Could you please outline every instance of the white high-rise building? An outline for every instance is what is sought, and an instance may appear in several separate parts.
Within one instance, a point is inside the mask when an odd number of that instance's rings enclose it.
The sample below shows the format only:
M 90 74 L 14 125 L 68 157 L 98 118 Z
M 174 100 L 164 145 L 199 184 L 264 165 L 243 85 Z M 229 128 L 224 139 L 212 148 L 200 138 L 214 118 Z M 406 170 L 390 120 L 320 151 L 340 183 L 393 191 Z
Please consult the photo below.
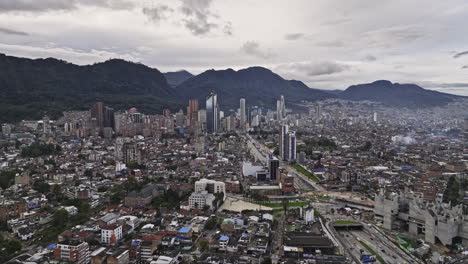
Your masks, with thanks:
M 287 147 L 288 151 L 287 156 L 287 160 L 296 160 L 296 152 L 297 154 L 296 145 L 296 137 L 295 132 L 292 131 L 288 133 L 287 140 L 288 140 Z
M 211 134 L 212 133 L 216 133 L 218 132 L 219 122 L 219 109 L 217 97 L 217 94 L 212 92 L 207 96 L 206 101 L 206 120 L 207 132 Z
M 282 125 L 280 129 L 279 148 L 279 153 L 282 160 L 285 161 L 295 160 L 297 151 L 296 146 L 296 136 L 294 131 L 289 131 L 289 129 L 288 125 Z
M 375 111 L 373 114 L 373 121 L 376 122 L 377 122 L 377 114 Z
M 282 119 L 281 112 L 281 101 L 279 100 L 277 100 L 277 107 L 276 112 L 277 116 L 277 120 L 281 120 Z
M 282 159 L 283 160 L 287 160 L 287 151 L 288 153 L 287 146 L 287 141 L 288 129 L 289 129 L 288 125 L 283 125 L 280 127 L 279 140 L 279 154 Z
M 282 94 L 280 98 L 281 106 L 281 117 L 284 118 L 285 118 L 286 114 L 285 101 L 284 97 Z
M 246 128 L 246 105 L 245 107 L 246 100 L 243 98 L 241 98 L 240 101 L 240 126 L 241 130 L 245 130 Z

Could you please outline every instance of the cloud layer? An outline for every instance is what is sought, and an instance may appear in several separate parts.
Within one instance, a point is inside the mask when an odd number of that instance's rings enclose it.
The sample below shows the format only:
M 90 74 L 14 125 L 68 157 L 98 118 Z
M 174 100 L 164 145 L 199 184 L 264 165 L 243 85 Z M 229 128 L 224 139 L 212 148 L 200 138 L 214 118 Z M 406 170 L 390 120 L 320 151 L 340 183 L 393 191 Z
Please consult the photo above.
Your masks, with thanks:
M 468 62 L 468 27 L 468 3 L 464 0 L 395 0 L 382 2 L 354 0 L 300 0 L 289 2 L 281 0 L 257 1 L 168 0 L 0 0 L 0 53 L 30 57 L 55 57 L 81 64 L 92 63 L 114 57 L 141 62 L 164 71 L 183 69 L 196 73 L 209 69 L 242 68 L 255 65 L 264 66 L 276 71 L 286 78 L 302 80 L 310 86 L 325 89 L 344 89 L 350 85 L 384 79 L 402 83 L 417 83 L 431 89 L 468 94 L 468 86 L 457 86 L 453 84 L 465 84 Z

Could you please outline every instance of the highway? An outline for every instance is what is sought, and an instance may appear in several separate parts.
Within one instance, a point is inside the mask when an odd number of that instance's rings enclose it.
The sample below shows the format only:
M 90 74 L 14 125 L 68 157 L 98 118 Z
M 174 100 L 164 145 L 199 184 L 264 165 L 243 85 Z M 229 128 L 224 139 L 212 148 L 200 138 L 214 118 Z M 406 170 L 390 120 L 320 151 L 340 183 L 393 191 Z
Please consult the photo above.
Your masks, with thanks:
M 324 206 L 320 205 L 316 207 L 323 217 L 329 220 L 326 225 L 323 226 L 328 235 L 337 246 L 341 246 L 349 256 L 349 252 L 354 262 L 361 263 L 360 258 L 360 249 L 367 253 L 371 253 L 358 241 L 362 241 L 368 246 L 372 248 L 376 253 L 382 257 L 385 263 L 396 263 L 400 264 L 409 263 L 421 263 L 418 259 L 409 255 L 391 242 L 389 238 L 382 232 L 375 227 L 364 223 L 363 231 L 338 231 L 337 233 L 331 232 L 335 228 L 331 228 L 329 223 L 344 217 L 349 218 L 349 220 L 362 222 L 352 216 L 348 217 L 335 214 L 329 214 L 330 208 L 342 206 L 342 202 L 331 201 Z M 306 176 L 298 172 L 288 164 L 282 161 L 281 166 L 287 170 L 287 172 L 295 177 L 295 188 L 306 189 L 311 186 L 316 190 L 325 193 L 329 193 L 323 186 L 311 180 Z M 252 154 L 259 160 L 266 161 L 268 155 L 271 151 L 249 135 L 247 135 L 247 143 Z

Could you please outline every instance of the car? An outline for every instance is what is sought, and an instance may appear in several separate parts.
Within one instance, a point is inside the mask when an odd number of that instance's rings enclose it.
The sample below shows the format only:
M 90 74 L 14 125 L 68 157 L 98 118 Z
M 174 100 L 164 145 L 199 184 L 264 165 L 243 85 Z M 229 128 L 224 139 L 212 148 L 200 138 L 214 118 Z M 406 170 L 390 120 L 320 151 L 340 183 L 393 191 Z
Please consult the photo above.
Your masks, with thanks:
M 384 253 L 387 252 L 383 249 L 380 250 Z

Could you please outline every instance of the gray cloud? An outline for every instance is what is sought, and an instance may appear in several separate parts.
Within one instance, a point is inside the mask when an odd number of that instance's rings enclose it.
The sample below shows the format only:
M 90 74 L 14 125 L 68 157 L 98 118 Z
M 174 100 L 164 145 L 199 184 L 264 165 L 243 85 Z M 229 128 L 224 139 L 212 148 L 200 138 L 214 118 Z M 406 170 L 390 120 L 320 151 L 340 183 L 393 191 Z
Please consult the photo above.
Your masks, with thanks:
M 402 44 L 407 44 L 418 40 L 426 36 L 422 28 L 417 26 L 409 25 L 407 26 L 402 26 L 388 27 L 380 29 L 374 30 L 369 31 L 364 34 L 366 41 L 370 47 L 389 48 L 394 46 L 398 46 Z
M 274 56 L 274 54 L 269 51 L 265 51 L 261 48 L 259 43 L 255 41 L 248 41 L 244 43 L 241 48 L 241 51 L 249 55 L 251 55 L 259 58 L 268 59 Z
M 18 31 L 6 28 L 1 28 L 0 26 L 0 33 L 10 35 L 26 36 L 30 35 L 28 33 L 20 31 Z
M 209 21 L 209 19 L 215 16 L 210 10 L 210 6 L 213 0 L 181 0 L 182 4 L 180 9 L 185 17 L 183 20 L 185 27 L 191 31 L 195 35 L 203 35 L 208 33 L 214 28 L 218 27 L 218 25 Z
M 127 8 L 134 5 L 128 0 L 39 0 L 0 0 L 0 12 L 42 12 L 62 10 L 66 10 L 75 9 L 81 5 L 85 5 L 98 6 L 112 8 Z
M 458 82 L 452 83 L 434 82 L 430 81 L 422 81 L 417 83 L 423 87 L 444 89 L 453 88 L 463 88 L 468 87 L 468 83 L 462 83 Z
M 366 55 L 364 59 L 368 61 L 375 61 L 378 59 L 374 56 L 369 54 L 367 55 Z
M 167 19 L 170 13 L 174 12 L 174 10 L 168 6 L 166 5 L 157 5 L 159 6 L 151 7 L 146 7 L 142 9 L 143 14 L 145 14 L 151 20 L 156 23 L 160 22 L 159 21 Z
M 334 26 L 347 23 L 351 21 L 351 19 L 349 18 L 341 18 L 333 20 L 332 20 L 322 23 L 322 25 L 327 26 Z
M 314 43 L 318 46 L 323 47 L 342 47 L 344 46 L 344 42 L 339 40 L 335 40 L 333 41 L 321 41 Z
M 223 29 L 223 33 L 226 35 L 231 36 L 233 35 L 233 31 L 232 24 L 231 22 L 227 22 L 224 27 Z
M 288 72 L 298 74 L 304 74 L 310 77 L 313 76 L 326 75 L 330 75 L 335 73 L 339 73 L 349 69 L 351 67 L 348 65 L 330 61 L 326 61 L 322 62 L 298 62 L 281 65 L 276 68 L 282 72 Z
M 464 65 L 463 67 L 462 65 L 462 69 L 468 69 L 468 65 Z
M 304 35 L 303 33 L 289 33 L 291 34 L 286 34 L 284 37 L 285 40 L 297 40 L 305 36 Z
M 468 55 L 468 51 L 464 51 L 457 53 L 452 57 L 454 58 L 458 58 L 465 55 Z

